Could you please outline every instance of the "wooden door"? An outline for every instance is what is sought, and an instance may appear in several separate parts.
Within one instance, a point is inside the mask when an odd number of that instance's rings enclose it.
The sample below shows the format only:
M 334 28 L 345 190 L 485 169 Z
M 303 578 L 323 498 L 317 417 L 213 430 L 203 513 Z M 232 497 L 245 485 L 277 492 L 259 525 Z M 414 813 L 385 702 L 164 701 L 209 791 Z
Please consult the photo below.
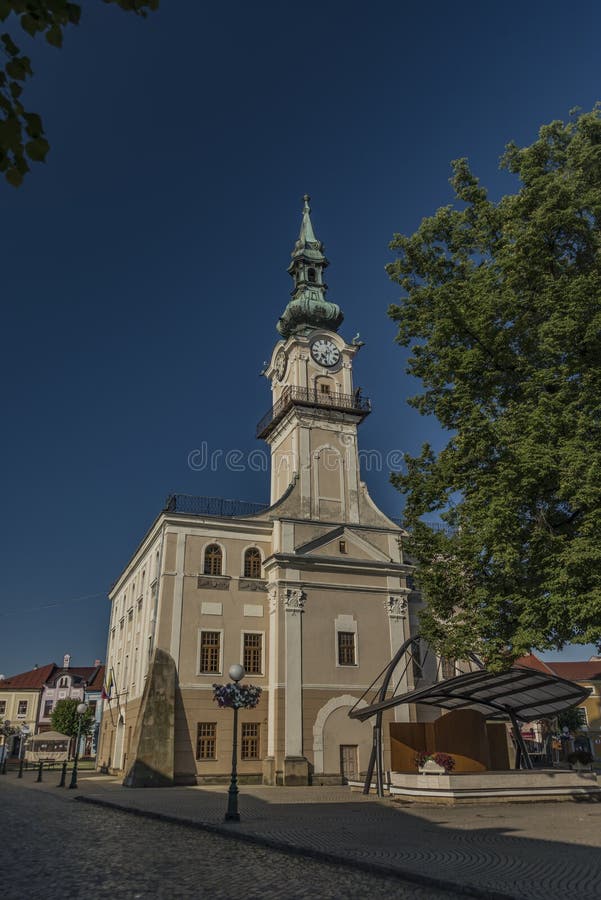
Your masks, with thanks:
M 340 745 L 340 769 L 344 784 L 351 780 L 353 781 L 358 780 L 358 745 Z

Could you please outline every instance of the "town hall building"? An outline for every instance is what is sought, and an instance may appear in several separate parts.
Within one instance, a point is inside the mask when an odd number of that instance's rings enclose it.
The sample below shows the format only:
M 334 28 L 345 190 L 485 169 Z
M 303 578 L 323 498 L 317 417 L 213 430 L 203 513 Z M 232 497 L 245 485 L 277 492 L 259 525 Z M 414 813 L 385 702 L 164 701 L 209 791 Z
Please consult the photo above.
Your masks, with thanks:
M 280 335 L 264 373 L 272 388 L 271 407 L 256 429 L 271 451 L 271 503 L 266 507 L 180 495 L 171 496 L 110 592 L 112 608 L 107 656 L 110 699 L 106 700 L 98 756 L 100 766 L 123 775 L 127 784 L 210 783 L 227 779 L 231 764 L 233 715 L 213 701 L 213 683 L 226 683 L 231 663 L 241 663 L 246 671 L 245 681 L 263 688 L 260 704 L 239 714 L 240 779 L 286 785 L 339 782 L 366 771 L 372 742 L 372 725 L 347 717 L 350 709 L 414 629 L 418 595 L 410 593 L 410 567 L 403 558 L 403 530 L 375 506 L 360 475 L 357 428 L 370 411 L 370 402 L 354 384 L 353 367 L 362 341 L 348 341 L 338 332 L 344 318 L 338 305 L 326 299 L 324 246 L 314 234 L 307 196 L 289 270 L 294 283 L 291 297 L 276 326 Z M 402 706 L 392 713 L 400 720 L 414 713 Z M 384 751 L 389 761 L 387 728 Z

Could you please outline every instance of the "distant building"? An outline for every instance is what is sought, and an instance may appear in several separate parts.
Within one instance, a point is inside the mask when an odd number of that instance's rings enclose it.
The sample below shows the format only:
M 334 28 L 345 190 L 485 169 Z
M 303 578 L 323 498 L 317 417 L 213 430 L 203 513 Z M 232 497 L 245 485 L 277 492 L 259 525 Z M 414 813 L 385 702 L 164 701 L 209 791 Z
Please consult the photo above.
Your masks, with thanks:
M 9 720 L 12 726 L 19 729 L 24 725 L 29 729 L 29 735 L 37 733 L 40 707 L 40 700 L 46 680 L 50 677 L 56 667 L 54 662 L 41 667 L 36 666 L 32 670 L 6 678 L 0 678 L 0 720 Z M 20 733 L 16 733 L 6 739 L 5 750 L 1 751 L 2 755 L 6 752 L 9 757 L 18 757 L 22 739 Z
M 588 743 L 590 751 L 596 761 L 601 761 L 601 658 L 593 657 L 587 661 L 561 662 L 546 662 L 540 659 L 532 653 L 516 661 L 516 665 L 532 668 L 550 673 L 566 680 L 575 682 L 591 690 L 590 696 L 577 707 L 581 723 L 581 733 L 585 743 Z M 537 734 L 535 722 L 531 726 L 533 734 Z
M 270 784 L 328 783 L 353 778 L 366 769 L 372 743 L 372 726 L 348 718 L 349 710 L 414 629 L 418 598 L 407 581 L 413 568 L 403 559 L 403 529 L 377 508 L 361 479 L 357 429 L 370 410 L 370 402 L 353 383 L 353 362 L 362 345 L 358 335 L 349 342 L 338 334 L 343 314 L 326 296 L 324 247 L 315 236 L 306 197 L 301 228 L 288 270 L 294 281 L 292 296 L 277 325 L 280 338 L 262 372 L 271 384 L 272 403 L 256 430 L 271 450 L 271 501 L 264 506 L 177 495 L 169 499 L 110 592 L 111 610 L 107 663 L 112 681 L 112 698 L 105 705 L 98 763 L 136 783 L 210 782 L 227 778 L 232 760 L 232 714 L 213 703 L 213 683 L 227 681 L 231 663 L 243 663 L 248 681 L 264 689 L 258 708 L 240 711 L 240 776 Z M 415 710 L 403 707 L 385 717 L 401 720 L 415 715 Z M 223 337 L 223 365 L 235 366 Z M 386 728 L 385 759 L 390 760 L 390 742 Z
M 102 712 L 101 695 L 105 669 L 98 659 L 89 667 L 71 667 L 71 655 L 65 654 L 62 668 L 53 663 L 0 681 L 0 719 L 9 719 L 14 726 L 28 725 L 30 735 L 52 730 L 51 719 L 52 712 L 57 702 L 62 699 L 70 699 L 88 702 L 94 713 L 94 728 L 91 734 L 81 739 L 80 754 L 94 757 Z M 9 740 L 9 755 L 18 756 L 20 743 L 19 735 L 14 735 Z

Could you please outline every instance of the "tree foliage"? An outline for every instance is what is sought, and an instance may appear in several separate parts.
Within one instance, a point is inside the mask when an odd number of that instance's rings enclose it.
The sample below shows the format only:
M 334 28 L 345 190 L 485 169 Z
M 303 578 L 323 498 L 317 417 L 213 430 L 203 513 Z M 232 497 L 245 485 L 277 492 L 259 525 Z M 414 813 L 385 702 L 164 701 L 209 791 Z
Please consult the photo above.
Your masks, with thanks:
M 78 25 L 81 15 L 81 4 L 60 0 L 0 0 L 0 22 L 12 27 L 12 34 L 7 31 L 0 35 L 0 49 L 6 60 L 0 72 L 0 170 L 11 185 L 19 186 L 30 168 L 29 162 L 44 162 L 49 149 L 41 117 L 36 113 L 27 111 L 21 99 L 24 82 L 33 74 L 30 59 L 22 51 L 17 40 L 21 30 L 33 38 L 40 34 L 52 46 L 61 48 L 65 30 L 70 25 Z M 158 9 L 159 0 L 103 0 L 103 2 L 116 4 L 124 10 L 143 16 L 150 10 Z
M 80 716 L 77 712 L 77 707 L 81 701 L 73 699 L 62 699 L 57 702 L 51 714 L 51 723 L 53 730 L 70 737 L 77 737 Z M 81 717 L 81 734 L 87 734 L 91 733 L 94 717 L 94 712 L 89 708 Z
M 388 311 L 398 326 L 397 342 L 411 349 L 407 371 L 422 381 L 424 391 L 408 401 L 424 415 L 434 415 L 450 436 L 440 453 L 426 444 L 418 457 L 405 456 L 406 470 L 391 479 L 406 496 L 406 516 L 419 582 L 428 604 L 421 618 L 421 631 L 445 656 L 463 658 L 470 649 L 481 654 L 492 669 L 500 670 L 531 649 L 561 648 L 566 642 L 601 644 L 601 106 L 542 127 L 532 146 L 508 145 L 500 166 L 516 177 L 517 190 L 494 203 L 463 159 L 454 162 L 451 182 L 457 200 L 424 220 L 412 236 L 395 235 L 391 245 L 399 256 L 386 270 L 403 291 L 402 300 Z M 439 515 L 449 528 L 436 530 L 423 521 Z
M 557 720 L 558 727 L 561 729 L 567 727 L 571 733 L 577 733 L 581 731 L 582 725 L 582 721 L 577 707 L 573 707 L 563 711 L 563 712 L 558 715 Z

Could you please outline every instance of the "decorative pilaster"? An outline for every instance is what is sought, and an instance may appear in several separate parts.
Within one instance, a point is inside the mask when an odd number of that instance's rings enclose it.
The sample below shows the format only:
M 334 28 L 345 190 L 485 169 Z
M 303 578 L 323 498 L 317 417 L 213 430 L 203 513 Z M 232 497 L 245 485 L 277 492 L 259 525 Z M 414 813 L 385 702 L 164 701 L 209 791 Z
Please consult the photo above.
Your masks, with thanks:
M 399 588 L 384 599 L 384 604 L 389 620 L 389 628 L 391 652 L 391 658 L 409 635 L 409 624 L 408 619 L 409 615 L 408 596 L 411 591 L 407 588 Z M 394 708 L 395 721 L 409 721 L 409 708 L 404 704 Z M 406 672 L 404 673 L 399 688 L 399 692 L 403 693 L 409 690 Z
M 275 756 L 276 736 L 276 686 L 278 682 L 277 662 L 278 630 L 278 618 L 276 614 L 278 607 L 278 588 L 271 585 L 268 589 L 269 611 L 269 670 L 268 693 L 268 738 L 267 755 L 269 759 L 274 760 Z M 274 783 L 267 778 L 267 783 Z
M 285 708 L 285 757 L 303 757 L 302 734 L 302 615 L 305 606 L 306 598 L 302 589 L 285 589 L 282 597 L 285 614 L 285 677 L 286 685 Z

